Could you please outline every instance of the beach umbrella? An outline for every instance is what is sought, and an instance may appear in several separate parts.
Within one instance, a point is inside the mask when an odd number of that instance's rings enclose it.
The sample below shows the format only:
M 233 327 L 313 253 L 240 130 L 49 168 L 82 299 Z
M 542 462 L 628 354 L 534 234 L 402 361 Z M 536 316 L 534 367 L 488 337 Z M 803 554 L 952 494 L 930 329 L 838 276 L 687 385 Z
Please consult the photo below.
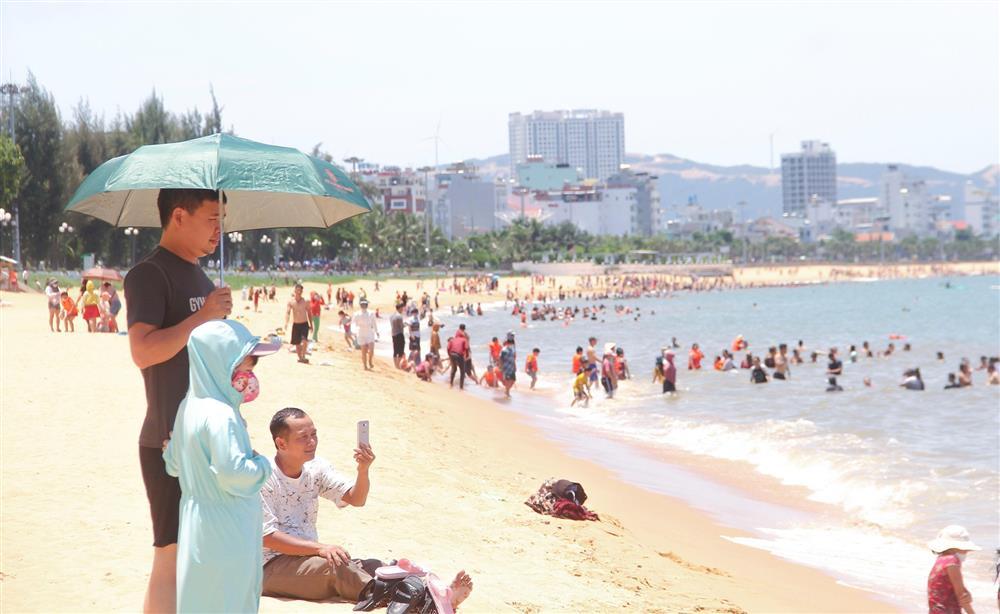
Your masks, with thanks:
M 290 148 L 264 144 L 225 134 L 214 134 L 183 142 L 142 146 L 132 153 L 109 160 L 97 168 L 82 182 L 65 209 L 94 217 L 118 227 L 161 227 L 156 202 L 159 190 L 165 188 L 211 189 L 223 191 L 227 202 L 223 231 L 240 231 L 273 228 L 304 227 L 325 228 L 356 215 L 369 212 L 371 207 L 359 188 L 335 165 Z M 220 256 L 225 242 L 220 239 Z
M 84 280 L 89 279 L 93 279 L 105 281 L 122 281 L 122 277 L 118 271 L 104 267 L 94 267 L 84 271 L 81 276 Z

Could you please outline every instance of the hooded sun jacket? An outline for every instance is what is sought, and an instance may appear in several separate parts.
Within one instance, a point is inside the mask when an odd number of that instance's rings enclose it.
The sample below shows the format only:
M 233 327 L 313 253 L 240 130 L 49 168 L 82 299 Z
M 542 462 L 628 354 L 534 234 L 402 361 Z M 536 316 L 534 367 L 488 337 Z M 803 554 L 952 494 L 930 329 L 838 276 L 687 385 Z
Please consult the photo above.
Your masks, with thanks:
M 188 391 L 178 410 L 171 438 L 164 455 L 167 473 L 178 478 L 182 489 L 177 554 L 177 612 L 257 612 L 262 580 L 262 514 L 259 492 L 272 470 L 267 458 L 253 452 L 248 432 L 239 410 L 242 397 L 231 385 L 232 373 L 260 340 L 240 324 L 229 320 L 216 320 L 201 325 L 192 332 L 187 346 L 190 363 L 190 382 Z

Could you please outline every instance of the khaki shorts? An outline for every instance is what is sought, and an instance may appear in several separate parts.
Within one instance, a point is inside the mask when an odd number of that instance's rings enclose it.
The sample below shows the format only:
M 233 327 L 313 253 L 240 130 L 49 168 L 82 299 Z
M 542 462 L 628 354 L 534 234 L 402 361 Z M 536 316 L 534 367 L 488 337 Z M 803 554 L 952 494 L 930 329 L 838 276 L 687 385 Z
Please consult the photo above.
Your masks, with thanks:
M 323 556 L 303 556 L 279 555 L 264 565 L 262 593 L 266 596 L 318 601 L 336 598 L 351 602 L 356 602 L 362 590 L 373 577 L 362 569 L 359 563 L 353 560 L 346 564 L 331 566 Z

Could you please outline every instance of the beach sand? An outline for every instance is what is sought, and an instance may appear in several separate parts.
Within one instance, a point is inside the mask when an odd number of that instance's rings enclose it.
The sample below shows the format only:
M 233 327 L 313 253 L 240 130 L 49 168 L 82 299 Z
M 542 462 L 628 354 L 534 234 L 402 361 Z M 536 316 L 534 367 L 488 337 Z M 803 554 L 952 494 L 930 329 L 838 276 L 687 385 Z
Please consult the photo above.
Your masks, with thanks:
M 347 350 L 332 311 L 324 311 L 320 347 L 303 366 L 287 351 L 261 360 L 256 370 L 263 388 L 259 399 L 242 407 L 257 451 L 274 451 L 266 425 L 276 409 L 295 405 L 309 411 L 320 432 L 319 454 L 351 476 L 356 421 L 368 418 L 375 454 L 371 493 L 366 507 L 339 510 L 326 501 L 319 504 L 319 539 L 344 546 L 353 557 L 412 558 L 447 578 L 463 568 L 474 577 L 475 589 L 461 612 L 599 612 L 629 609 L 652 612 L 870 612 L 893 610 L 867 593 L 840 585 L 822 573 L 728 541 L 719 536 L 741 535 L 680 501 L 627 485 L 597 465 L 569 456 L 496 402 L 477 398 L 439 383 L 424 384 L 377 358 L 375 372 L 363 372 L 357 352 Z M 87 333 L 79 320 L 76 334 L 49 333 L 44 295 L 4 293 L 0 319 L 0 414 L 2 481 L 0 488 L 0 602 L 4 611 L 139 611 L 151 560 L 150 520 L 138 463 L 137 437 L 145 410 L 142 378 L 130 359 L 126 336 Z M 546 479 L 555 475 L 583 483 L 589 495 L 587 506 L 601 515 L 601 522 L 577 522 L 536 515 L 523 502 Z M 282 325 L 289 288 L 281 288 L 276 303 L 262 303 L 262 313 L 254 314 L 236 294 L 234 314 L 260 335 Z M 419 295 L 415 281 L 388 281 L 377 294 L 371 282 L 357 282 L 387 318 L 396 289 Z M 263 612 L 350 611 L 351 604 L 330 605 L 262 598 Z M 441 302 L 502 300 L 502 293 L 490 296 L 441 294 Z M 472 330 L 474 343 L 489 333 Z

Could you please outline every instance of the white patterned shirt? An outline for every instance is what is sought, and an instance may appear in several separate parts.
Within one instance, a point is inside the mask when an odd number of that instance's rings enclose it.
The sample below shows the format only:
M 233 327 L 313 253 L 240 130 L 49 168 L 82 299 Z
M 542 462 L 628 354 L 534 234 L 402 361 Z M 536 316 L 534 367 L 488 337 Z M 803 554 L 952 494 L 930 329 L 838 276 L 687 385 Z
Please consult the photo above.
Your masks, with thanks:
M 301 475 L 295 479 L 286 476 L 280 469 L 274 459 L 270 459 L 273 471 L 260 491 L 263 513 L 263 536 L 279 531 L 308 541 L 318 541 L 316 522 L 318 510 L 318 498 L 321 496 L 333 502 L 339 508 L 348 506 L 341 498 L 353 487 L 354 483 L 335 471 L 326 459 L 317 457 L 303 465 Z M 265 547 L 262 552 L 264 565 L 280 553 Z

